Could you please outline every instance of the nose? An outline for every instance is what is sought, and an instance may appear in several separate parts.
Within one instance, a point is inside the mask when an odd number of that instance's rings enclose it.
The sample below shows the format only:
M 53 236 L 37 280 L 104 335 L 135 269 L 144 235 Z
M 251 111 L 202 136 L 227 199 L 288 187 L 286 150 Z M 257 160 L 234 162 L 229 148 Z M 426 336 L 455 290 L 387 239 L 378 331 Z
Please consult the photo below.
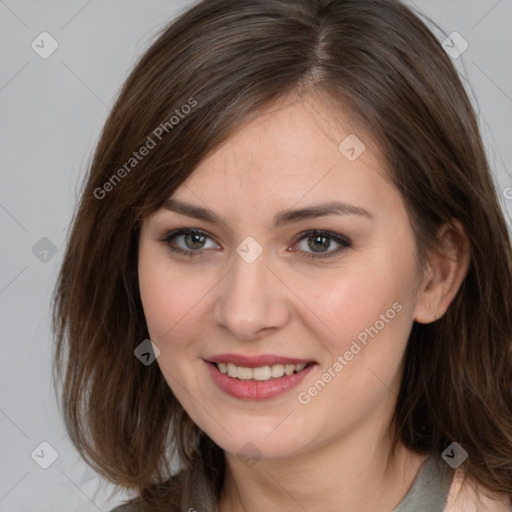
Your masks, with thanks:
M 229 331 L 231 337 L 241 341 L 256 340 L 270 331 L 280 329 L 287 323 L 290 313 L 289 290 L 283 283 L 272 268 L 269 268 L 266 255 L 264 251 L 256 260 L 249 263 L 237 254 L 235 254 L 233 267 L 222 280 L 216 288 L 217 292 L 214 316 L 216 324 Z

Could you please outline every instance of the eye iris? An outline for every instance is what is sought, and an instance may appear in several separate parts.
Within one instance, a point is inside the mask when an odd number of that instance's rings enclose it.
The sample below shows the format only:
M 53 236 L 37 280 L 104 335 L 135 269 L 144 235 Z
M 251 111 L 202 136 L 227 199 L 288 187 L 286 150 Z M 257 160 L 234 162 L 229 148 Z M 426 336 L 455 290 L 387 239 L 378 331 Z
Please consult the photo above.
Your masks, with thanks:
M 329 238 L 324 236 L 316 235 L 317 236 L 310 237 L 309 240 L 313 239 L 314 243 L 312 244 L 308 243 L 309 247 L 315 251 L 316 252 L 322 252 L 315 249 L 319 248 L 321 249 L 323 248 L 328 249 L 329 245 Z M 318 240 L 321 240 L 321 242 L 317 243 Z
M 205 236 L 199 234 L 194 233 L 190 234 L 186 234 L 185 237 L 185 242 L 188 247 L 192 249 L 200 249 L 204 243 Z M 192 238 L 192 243 L 198 243 L 199 245 L 200 246 L 191 247 L 188 243 L 189 239 L 190 241 Z M 199 242 L 198 239 L 203 239 Z

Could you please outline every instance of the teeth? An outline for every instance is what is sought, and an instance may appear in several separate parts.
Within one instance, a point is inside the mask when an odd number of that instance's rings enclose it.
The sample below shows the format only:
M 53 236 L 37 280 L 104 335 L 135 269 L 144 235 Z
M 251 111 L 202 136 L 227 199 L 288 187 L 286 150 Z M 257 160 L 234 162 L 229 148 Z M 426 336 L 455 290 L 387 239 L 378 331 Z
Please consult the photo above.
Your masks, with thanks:
M 295 365 L 291 364 L 283 365 L 275 365 L 252 368 L 237 366 L 231 363 L 216 363 L 217 367 L 221 373 L 226 374 L 233 378 L 237 378 L 241 380 L 249 380 L 253 379 L 259 381 L 264 381 L 269 380 L 272 378 L 278 378 L 298 372 L 305 368 L 306 364 L 299 364 Z
M 290 364 L 285 366 L 284 371 L 286 375 L 290 375 L 293 374 L 295 368 L 293 367 L 295 366 Z
M 271 377 L 271 367 L 269 366 L 266 366 L 262 367 L 257 367 L 253 369 L 252 370 L 248 368 L 244 368 L 244 370 L 249 370 L 250 373 L 252 373 L 253 378 L 260 381 L 269 380 Z M 241 367 L 239 370 L 240 371 Z
M 227 366 L 227 373 L 230 377 L 235 378 L 237 378 L 237 368 L 234 364 L 228 363 Z
M 252 378 L 253 378 L 253 373 L 250 368 L 240 367 L 235 366 L 236 372 L 236 377 L 239 379 L 244 380 L 248 380 Z
M 285 368 L 284 365 L 272 365 L 271 367 L 270 365 L 271 377 L 276 378 L 282 377 L 282 376 L 284 373 Z

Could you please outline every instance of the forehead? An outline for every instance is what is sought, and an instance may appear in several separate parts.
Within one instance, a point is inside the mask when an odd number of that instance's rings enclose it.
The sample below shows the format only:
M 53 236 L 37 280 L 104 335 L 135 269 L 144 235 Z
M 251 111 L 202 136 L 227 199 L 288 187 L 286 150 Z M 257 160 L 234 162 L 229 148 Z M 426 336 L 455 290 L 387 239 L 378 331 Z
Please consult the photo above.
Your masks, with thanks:
M 353 124 L 339 112 L 334 114 L 330 106 L 309 99 L 288 97 L 274 102 L 238 128 L 226 142 L 203 160 L 188 179 L 174 192 L 173 197 L 200 205 L 202 201 L 212 210 L 229 213 L 229 209 L 238 210 L 251 208 L 264 214 L 266 210 L 278 211 L 284 208 L 301 207 L 328 201 L 343 201 L 358 205 L 372 211 L 394 207 L 399 198 L 386 175 L 384 162 L 371 138 L 360 130 L 356 130 Z

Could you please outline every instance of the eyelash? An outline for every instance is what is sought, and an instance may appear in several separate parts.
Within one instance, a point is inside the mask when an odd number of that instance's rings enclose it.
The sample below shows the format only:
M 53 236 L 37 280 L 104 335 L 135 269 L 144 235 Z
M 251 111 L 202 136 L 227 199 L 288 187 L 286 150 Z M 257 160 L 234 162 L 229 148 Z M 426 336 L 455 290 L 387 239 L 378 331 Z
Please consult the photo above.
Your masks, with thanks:
M 328 258 L 341 253 L 346 249 L 351 247 L 351 241 L 332 232 L 321 230 L 307 230 L 299 235 L 294 245 L 304 239 L 313 236 L 322 236 L 338 243 L 340 247 L 328 253 L 309 253 L 302 251 L 298 251 L 304 253 L 303 256 L 313 259 L 319 259 Z M 191 250 L 186 250 L 172 245 L 172 243 L 178 236 L 186 234 L 195 234 L 211 238 L 209 234 L 202 230 L 195 228 L 181 228 L 171 231 L 158 240 L 167 245 L 170 251 L 174 253 L 178 253 L 188 257 L 194 257 L 199 256 L 202 251 L 201 248 L 195 251 Z

